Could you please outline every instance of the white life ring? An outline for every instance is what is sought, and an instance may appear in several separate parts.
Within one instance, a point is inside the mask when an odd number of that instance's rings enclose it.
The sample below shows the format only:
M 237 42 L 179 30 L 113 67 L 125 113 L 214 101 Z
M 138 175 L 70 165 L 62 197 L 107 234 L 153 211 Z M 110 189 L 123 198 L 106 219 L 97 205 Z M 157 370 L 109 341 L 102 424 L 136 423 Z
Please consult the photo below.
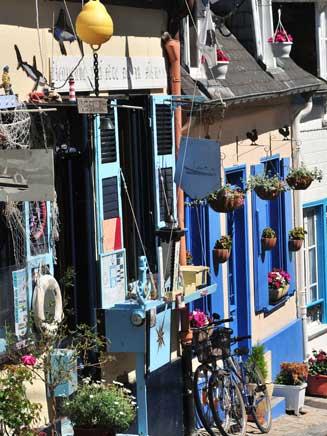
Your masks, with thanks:
M 63 319 L 63 306 L 61 292 L 60 288 L 58 283 L 54 277 L 50 275 L 41 275 L 36 284 L 34 291 L 33 300 L 33 304 L 34 320 L 36 325 L 38 329 L 50 334 L 55 334 L 58 328 L 59 324 Z M 45 304 L 45 296 L 47 292 L 51 292 L 54 300 L 54 318 L 52 323 L 46 322 Z

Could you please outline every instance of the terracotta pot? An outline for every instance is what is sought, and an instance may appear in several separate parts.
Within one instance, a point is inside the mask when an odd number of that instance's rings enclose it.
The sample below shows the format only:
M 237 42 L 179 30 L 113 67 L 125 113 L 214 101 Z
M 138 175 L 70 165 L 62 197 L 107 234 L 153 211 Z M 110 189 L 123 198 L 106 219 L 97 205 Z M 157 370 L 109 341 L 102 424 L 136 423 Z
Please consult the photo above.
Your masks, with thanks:
M 218 262 L 219 263 L 224 263 L 229 259 L 230 255 L 230 249 L 214 249 L 213 252 L 214 261 Z
M 275 248 L 277 242 L 277 238 L 276 237 L 274 238 L 261 238 L 262 249 L 266 251 L 269 251 Z
M 306 393 L 307 395 L 316 396 L 327 398 L 327 375 L 314 375 L 316 376 L 309 375 L 308 378 L 307 382 L 308 384 Z
M 304 190 L 308 188 L 311 184 L 313 182 L 313 178 L 311 176 L 307 176 L 295 177 L 288 176 L 286 179 L 287 183 L 292 189 L 297 190 Z
M 295 252 L 300 250 L 303 244 L 303 240 L 301 239 L 290 239 L 289 242 L 289 250 L 293 252 Z
M 260 198 L 264 200 L 273 200 L 279 197 L 281 191 L 276 189 L 274 190 L 266 190 L 262 187 L 256 187 L 254 190 L 259 197 Z
M 99 427 L 89 427 L 91 428 L 83 427 L 74 427 L 74 436 L 115 436 L 116 432 L 107 428 Z
M 289 287 L 289 285 L 287 285 L 278 289 L 270 288 L 269 286 L 269 299 L 270 303 L 276 303 L 283 298 L 283 297 L 287 295 Z

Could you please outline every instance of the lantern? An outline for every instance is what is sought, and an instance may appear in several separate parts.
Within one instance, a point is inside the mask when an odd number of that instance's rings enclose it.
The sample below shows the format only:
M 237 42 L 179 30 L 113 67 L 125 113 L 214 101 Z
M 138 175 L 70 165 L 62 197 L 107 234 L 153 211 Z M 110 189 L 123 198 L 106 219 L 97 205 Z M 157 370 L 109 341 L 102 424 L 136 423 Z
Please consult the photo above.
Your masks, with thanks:
M 84 6 L 76 20 L 76 29 L 78 37 L 84 42 L 90 45 L 94 50 L 97 45 L 97 49 L 99 49 L 101 45 L 109 40 L 113 33 L 113 23 L 111 17 L 102 3 L 98 0 L 90 0 Z

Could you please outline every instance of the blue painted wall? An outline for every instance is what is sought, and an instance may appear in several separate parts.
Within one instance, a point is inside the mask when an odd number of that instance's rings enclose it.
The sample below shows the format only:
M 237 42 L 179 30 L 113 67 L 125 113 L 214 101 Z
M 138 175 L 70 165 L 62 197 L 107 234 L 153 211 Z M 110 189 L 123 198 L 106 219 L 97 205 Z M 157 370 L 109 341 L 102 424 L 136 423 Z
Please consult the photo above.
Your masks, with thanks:
M 299 318 L 288 325 L 271 336 L 260 342 L 265 346 L 266 351 L 271 351 L 272 355 L 272 373 L 273 381 L 280 370 L 280 364 L 283 362 L 303 362 L 304 358 L 303 343 L 303 338 L 302 322 Z

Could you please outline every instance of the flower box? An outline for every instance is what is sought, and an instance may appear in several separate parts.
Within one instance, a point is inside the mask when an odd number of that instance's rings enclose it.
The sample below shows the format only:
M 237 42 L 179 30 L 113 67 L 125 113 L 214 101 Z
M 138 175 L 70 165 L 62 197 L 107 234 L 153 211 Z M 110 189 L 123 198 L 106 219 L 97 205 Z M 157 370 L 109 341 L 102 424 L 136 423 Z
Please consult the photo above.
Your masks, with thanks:
M 327 375 L 309 375 L 308 378 L 308 384 L 306 394 L 312 396 L 316 396 L 320 397 L 327 398 Z
M 284 397 L 286 402 L 286 411 L 293 411 L 297 416 L 304 405 L 306 386 L 307 388 L 307 383 L 303 383 L 300 385 L 289 385 L 275 384 L 274 387 L 273 396 Z
M 203 286 L 207 284 L 208 280 L 207 279 L 207 275 L 210 267 L 202 266 L 187 265 L 182 267 L 181 265 L 180 270 L 183 276 L 184 284 L 184 294 L 189 295 L 196 291 L 196 289 Z
M 289 289 L 289 285 L 286 285 L 286 286 L 278 288 L 278 289 L 270 287 L 269 288 L 269 299 L 270 303 L 274 304 L 281 300 L 281 299 L 287 295 Z

